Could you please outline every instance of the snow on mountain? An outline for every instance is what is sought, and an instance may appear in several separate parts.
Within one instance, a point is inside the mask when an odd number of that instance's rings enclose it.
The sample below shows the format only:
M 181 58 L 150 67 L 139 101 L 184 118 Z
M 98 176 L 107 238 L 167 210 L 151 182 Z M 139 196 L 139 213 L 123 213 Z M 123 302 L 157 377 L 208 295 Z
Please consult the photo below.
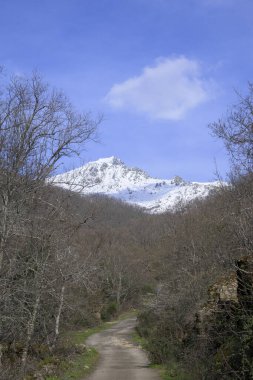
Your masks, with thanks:
M 138 168 L 129 168 L 119 159 L 115 157 L 109 157 L 90 162 L 80 168 L 72 170 L 66 173 L 58 175 L 52 178 L 53 184 L 73 191 L 77 191 L 83 194 L 102 194 L 117 198 L 128 203 L 142 207 L 151 213 L 162 213 L 168 210 L 174 210 L 180 204 L 188 203 L 197 198 L 204 198 L 214 189 L 220 186 L 219 182 L 202 183 L 196 182 L 186 182 L 181 177 L 177 176 L 171 179 L 159 179 L 150 177 L 147 173 Z

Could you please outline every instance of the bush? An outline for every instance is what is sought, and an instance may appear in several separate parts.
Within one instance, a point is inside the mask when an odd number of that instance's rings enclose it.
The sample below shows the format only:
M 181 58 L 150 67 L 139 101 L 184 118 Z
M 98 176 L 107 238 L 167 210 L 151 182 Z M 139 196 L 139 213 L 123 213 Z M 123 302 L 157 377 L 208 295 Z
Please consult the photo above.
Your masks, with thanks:
M 101 319 L 104 321 L 109 321 L 117 316 L 118 312 L 118 307 L 116 303 L 117 302 L 111 302 L 108 304 L 102 309 L 101 314 Z

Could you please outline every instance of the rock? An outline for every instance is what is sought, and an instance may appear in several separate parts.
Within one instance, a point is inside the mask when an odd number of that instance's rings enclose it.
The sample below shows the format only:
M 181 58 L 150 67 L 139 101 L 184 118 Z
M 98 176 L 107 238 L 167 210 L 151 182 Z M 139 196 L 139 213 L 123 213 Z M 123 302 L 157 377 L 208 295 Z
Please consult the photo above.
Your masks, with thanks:
M 231 311 L 238 302 L 238 284 L 237 275 L 234 271 L 227 276 L 222 276 L 215 284 L 209 287 L 208 292 L 208 300 L 206 304 L 196 313 L 195 318 L 195 323 L 194 328 L 198 335 L 202 335 L 206 333 L 210 326 L 216 316 L 216 313 L 222 310 Z
M 243 307 L 247 310 L 253 310 L 253 258 L 249 256 L 246 256 L 236 261 L 237 272 L 238 290 L 238 298 L 241 305 Z
M 218 304 L 216 303 L 230 302 L 232 301 L 237 303 L 238 301 L 238 297 L 237 293 L 238 287 L 237 275 L 234 271 L 227 276 L 224 276 L 219 279 L 216 283 L 209 288 L 208 293 L 208 302 L 211 303 Z
M 196 313 L 195 328 L 198 334 L 203 334 L 208 328 L 217 312 L 225 311 L 231 315 L 233 312 L 235 306 L 240 308 L 244 313 L 253 313 L 253 257 L 249 256 L 245 256 L 235 262 L 237 270 L 226 276 L 221 277 L 218 281 L 209 288 L 208 293 L 208 302 Z
M 81 343 L 82 344 L 77 344 L 75 345 L 75 349 L 76 353 L 81 354 L 87 350 L 87 349 L 86 345 Z

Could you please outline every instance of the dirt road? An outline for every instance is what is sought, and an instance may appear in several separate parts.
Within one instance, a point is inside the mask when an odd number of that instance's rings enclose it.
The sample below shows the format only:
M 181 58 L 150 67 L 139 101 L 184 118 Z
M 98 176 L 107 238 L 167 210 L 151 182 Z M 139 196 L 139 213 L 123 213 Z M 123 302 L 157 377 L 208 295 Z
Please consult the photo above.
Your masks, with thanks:
M 121 321 L 105 331 L 92 335 L 86 342 L 88 346 L 92 346 L 96 348 L 100 354 L 100 358 L 96 369 L 86 380 L 160 380 L 158 373 L 153 369 L 147 367 L 149 363 L 146 354 L 132 343 L 130 336 L 136 324 L 136 318 L 130 318 L 125 320 Z

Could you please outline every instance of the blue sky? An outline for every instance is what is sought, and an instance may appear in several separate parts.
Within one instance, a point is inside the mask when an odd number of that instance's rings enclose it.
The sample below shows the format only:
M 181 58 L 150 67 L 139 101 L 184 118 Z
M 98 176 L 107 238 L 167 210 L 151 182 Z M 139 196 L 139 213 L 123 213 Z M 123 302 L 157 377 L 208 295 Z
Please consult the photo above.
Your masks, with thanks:
M 215 179 L 216 165 L 223 176 L 229 170 L 226 153 L 221 143 L 211 136 L 207 125 L 225 114 L 228 106 L 236 102 L 235 89 L 244 93 L 247 88 L 247 82 L 252 81 L 253 53 L 253 0 L 57 0 L 0 0 L 1 17 L 0 28 L 0 62 L 9 73 L 28 74 L 36 68 L 50 84 L 63 90 L 78 110 L 104 114 L 104 120 L 100 127 L 100 143 L 88 145 L 86 151 L 78 161 L 66 163 L 68 168 L 78 166 L 84 162 L 113 155 L 119 157 L 128 165 L 141 167 L 156 177 L 169 178 L 177 174 L 188 180 L 205 181 Z

